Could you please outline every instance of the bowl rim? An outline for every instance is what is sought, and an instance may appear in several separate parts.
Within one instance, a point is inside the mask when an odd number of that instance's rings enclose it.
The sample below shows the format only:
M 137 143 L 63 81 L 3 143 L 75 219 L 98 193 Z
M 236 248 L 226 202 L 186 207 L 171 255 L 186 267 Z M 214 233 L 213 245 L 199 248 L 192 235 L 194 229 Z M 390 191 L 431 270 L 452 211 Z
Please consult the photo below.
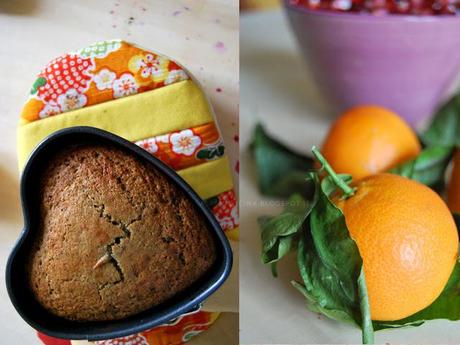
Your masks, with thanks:
M 23 212 L 24 226 L 8 258 L 5 271 L 5 279 L 8 295 L 14 307 L 20 316 L 33 328 L 49 336 L 64 339 L 96 341 L 121 337 L 138 333 L 167 323 L 185 314 L 192 313 L 200 309 L 200 304 L 219 288 L 228 277 L 232 268 L 233 254 L 229 242 L 217 220 L 205 203 L 185 180 L 163 162 L 135 144 L 114 134 L 98 128 L 86 126 L 75 126 L 66 128 L 52 133 L 40 142 L 31 153 L 21 175 L 20 188 L 21 204 Z M 76 134 L 89 136 L 94 138 L 96 142 L 108 143 L 132 153 L 138 158 L 149 162 L 185 193 L 205 219 L 208 228 L 216 242 L 216 249 L 221 251 L 221 262 L 216 263 L 214 268 L 209 269 L 207 273 L 215 271 L 203 284 L 195 287 L 192 297 L 182 297 L 178 302 L 171 304 L 170 299 L 164 302 L 166 306 L 158 312 L 154 309 L 147 317 L 144 313 L 156 308 L 156 306 L 151 307 L 145 311 L 123 319 L 111 321 L 89 322 L 98 324 L 100 331 L 96 332 L 67 332 L 54 328 L 44 326 L 30 315 L 28 309 L 24 305 L 26 301 L 19 299 L 14 289 L 13 274 L 12 270 L 20 250 L 26 243 L 32 228 L 29 200 L 26 196 L 26 182 L 32 177 L 35 163 L 49 146 Z M 121 324 L 110 330 L 110 323 L 123 322 L 132 324 L 128 325 Z M 83 324 L 81 323 L 54 316 L 68 323 Z
M 460 21 L 460 15 L 414 15 L 394 14 L 376 15 L 369 13 L 342 12 L 323 10 L 314 10 L 301 6 L 297 6 L 290 3 L 290 0 L 283 0 L 282 2 L 285 9 L 295 12 L 301 13 L 306 15 L 330 18 L 338 18 L 348 20 L 367 22 L 394 22 L 396 21 L 424 23 L 441 22 L 449 21 L 451 22 Z

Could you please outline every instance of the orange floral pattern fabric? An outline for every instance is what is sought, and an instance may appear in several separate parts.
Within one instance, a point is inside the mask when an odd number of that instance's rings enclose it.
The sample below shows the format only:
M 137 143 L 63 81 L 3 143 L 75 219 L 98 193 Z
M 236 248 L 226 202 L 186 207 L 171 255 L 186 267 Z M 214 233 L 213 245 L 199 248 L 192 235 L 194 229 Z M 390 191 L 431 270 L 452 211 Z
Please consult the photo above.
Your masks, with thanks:
M 199 311 L 194 313 L 184 315 L 171 322 L 143 332 L 124 337 L 100 341 L 96 341 L 95 345 L 182 345 L 195 336 L 209 329 L 214 322 L 218 317 L 220 313 Z M 38 332 L 39 339 L 46 345 L 71 345 L 71 341 L 50 337 Z
M 232 230 L 239 226 L 239 220 L 237 200 L 234 190 L 230 190 L 219 195 L 215 197 L 211 198 L 206 201 L 219 223 L 222 228 L 225 232 Z
M 30 122 L 69 111 L 155 89 L 190 78 L 187 74 L 178 64 L 164 56 L 145 50 L 123 41 L 117 40 L 110 40 L 96 43 L 82 50 L 65 54 L 53 60 L 39 73 L 31 90 L 29 99 L 26 103 L 21 116 L 25 120 Z
M 179 317 L 179 318 L 169 323 L 141 333 L 125 337 L 96 342 L 96 345 L 181 345 L 200 333 L 208 329 L 218 317 L 219 313 L 203 312 L 201 311 Z
M 222 157 L 225 151 L 224 145 L 217 128 L 214 122 L 200 126 L 186 129 L 134 142 L 139 146 L 161 160 L 172 168 L 178 170 L 186 168 Z

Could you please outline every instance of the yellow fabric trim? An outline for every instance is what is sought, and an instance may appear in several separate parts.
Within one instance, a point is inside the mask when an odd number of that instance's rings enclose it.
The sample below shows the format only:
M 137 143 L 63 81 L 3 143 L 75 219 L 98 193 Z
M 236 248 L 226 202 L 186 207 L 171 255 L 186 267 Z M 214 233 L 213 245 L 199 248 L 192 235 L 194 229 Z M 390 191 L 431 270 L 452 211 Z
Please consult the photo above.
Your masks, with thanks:
M 104 129 L 132 141 L 167 133 L 173 131 L 202 125 L 214 121 L 207 99 L 201 89 L 191 80 L 188 80 L 150 91 L 87 107 L 21 125 L 18 129 L 18 158 L 20 170 L 31 152 L 37 144 L 50 134 L 61 129 L 74 126 L 90 126 Z
M 239 227 L 237 227 L 235 228 L 230 230 L 226 230 L 225 233 L 228 239 L 229 238 L 231 240 L 238 241 L 239 239 Z
M 195 191 L 202 199 L 207 199 L 229 190 L 232 189 L 233 185 L 232 177 L 230 171 L 228 157 L 224 156 L 222 158 L 178 171 L 178 173 Z

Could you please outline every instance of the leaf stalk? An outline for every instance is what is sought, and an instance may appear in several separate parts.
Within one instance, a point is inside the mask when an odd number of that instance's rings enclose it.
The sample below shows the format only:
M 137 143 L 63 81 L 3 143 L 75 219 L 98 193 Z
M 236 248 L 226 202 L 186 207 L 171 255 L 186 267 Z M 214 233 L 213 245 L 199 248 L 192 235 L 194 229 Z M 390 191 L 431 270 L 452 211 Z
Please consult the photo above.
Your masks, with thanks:
M 344 199 L 347 199 L 355 194 L 356 188 L 351 187 L 340 178 L 320 152 L 316 146 L 312 146 L 312 152 L 316 159 L 321 163 L 322 167 L 327 173 L 335 184 L 338 187 L 342 190 L 344 195 Z

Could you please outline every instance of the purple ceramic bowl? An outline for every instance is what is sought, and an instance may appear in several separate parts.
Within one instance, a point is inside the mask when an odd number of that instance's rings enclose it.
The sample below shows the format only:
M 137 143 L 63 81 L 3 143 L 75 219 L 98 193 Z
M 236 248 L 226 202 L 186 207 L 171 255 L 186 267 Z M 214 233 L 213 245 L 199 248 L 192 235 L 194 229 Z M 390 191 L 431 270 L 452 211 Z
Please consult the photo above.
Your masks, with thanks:
M 460 68 L 460 16 L 418 16 L 390 15 L 376 16 L 369 14 L 341 13 L 310 10 L 288 4 L 290 0 L 285 0 L 284 5 L 292 28 L 296 36 L 304 56 L 325 99 L 341 111 L 358 104 L 373 104 L 382 105 L 393 110 L 414 126 L 430 116 L 458 76 Z

